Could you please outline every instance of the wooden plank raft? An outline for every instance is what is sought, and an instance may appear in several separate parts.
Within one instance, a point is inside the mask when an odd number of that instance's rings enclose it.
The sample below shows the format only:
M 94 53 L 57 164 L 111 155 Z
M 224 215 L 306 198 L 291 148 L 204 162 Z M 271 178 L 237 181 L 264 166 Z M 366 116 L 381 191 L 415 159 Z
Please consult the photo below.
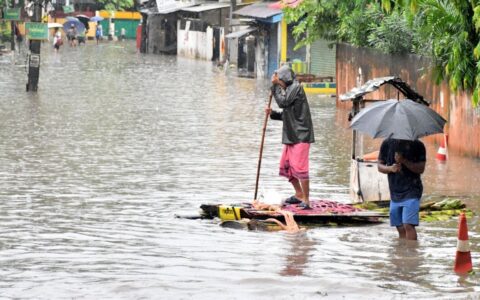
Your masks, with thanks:
M 348 204 L 343 204 L 335 201 L 327 200 L 311 200 L 310 202 L 312 209 L 304 210 L 296 204 L 289 204 L 282 207 L 283 210 L 291 211 L 294 215 L 295 220 L 299 223 L 306 224 L 310 223 L 317 224 L 326 224 L 330 223 L 341 224 L 360 224 L 377 223 L 382 222 L 382 218 L 389 217 L 385 213 L 360 209 Z M 240 203 L 242 204 L 224 205 L 202 204 L 201 208 L 205 217 L 212 218 L 218 217 L 224 220 L 239 220 L 243 218 L 263 220 L 270 218 L 274 218 L 283 221 L 283 217 L 279 212 L 264 210 L 257 210 L 249 203 Z

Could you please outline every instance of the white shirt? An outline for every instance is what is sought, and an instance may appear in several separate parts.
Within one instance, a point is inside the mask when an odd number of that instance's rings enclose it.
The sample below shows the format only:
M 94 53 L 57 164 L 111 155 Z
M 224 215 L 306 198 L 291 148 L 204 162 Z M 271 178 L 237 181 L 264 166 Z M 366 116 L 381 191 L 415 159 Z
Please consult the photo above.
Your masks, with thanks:
M 59 29 L 55 34 L 53 41 L 53 45 L 54 45 L 58 42 L 57 41 L 61 39 L 61 33 Z

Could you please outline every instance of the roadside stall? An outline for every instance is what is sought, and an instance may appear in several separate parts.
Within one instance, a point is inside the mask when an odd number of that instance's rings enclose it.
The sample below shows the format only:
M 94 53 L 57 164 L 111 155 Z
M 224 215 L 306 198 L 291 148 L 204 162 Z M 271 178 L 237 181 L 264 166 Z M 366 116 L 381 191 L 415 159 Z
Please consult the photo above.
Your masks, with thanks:
M 363 137 L 358 131 L 353 129 L 350 176 L 350 192 L 353 203 L 374 202 L 380 206 L 385 206 L 390 200 L 387 176 L 381 173 L 377 170 L 378 162 L 378 152 L 370 153 L 363 156 Z M 352 109 L 349 115 L 349 121 L 353 119 L 359 112 L 369 104 L 381 101 L 385 101 L 387 99 L 368 99 L 364 97 L 366 95 L 376 91 L 382 86 L 387 85 L 394 87 L 397 91 L 397 99 L 400 99 L 400 93 L 405 98 L 424 105 L 428 106 L 429 104 L 423 97 L 416 92 L 406 83 L 399 78 L 391 76 L 372 79 L 368 81 L 360 87 L 356 87 L 339 97 L 341 101 L 352 101 Z

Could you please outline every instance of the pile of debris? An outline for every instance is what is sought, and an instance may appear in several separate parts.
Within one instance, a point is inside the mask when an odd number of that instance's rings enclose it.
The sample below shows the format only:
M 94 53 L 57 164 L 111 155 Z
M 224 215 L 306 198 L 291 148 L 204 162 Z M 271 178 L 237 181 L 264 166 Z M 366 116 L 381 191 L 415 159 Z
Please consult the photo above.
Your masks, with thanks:
M 424 222 L 445 221 L 453 217 L 459 216 L 463 211 L 467 217 L 472 217 L 474 212 L 469 209 L 467 209 L 465 203 L 458 199 L 447 198 L 440 201 L 429 201 L 421 204 L 420 209 L 420 220 Z M 360 204 L 354 205 L 360 208 L 382 212 L 388 214 L 389 210 L 389 207 L 381 208 L 373 202 L 368 202 Z

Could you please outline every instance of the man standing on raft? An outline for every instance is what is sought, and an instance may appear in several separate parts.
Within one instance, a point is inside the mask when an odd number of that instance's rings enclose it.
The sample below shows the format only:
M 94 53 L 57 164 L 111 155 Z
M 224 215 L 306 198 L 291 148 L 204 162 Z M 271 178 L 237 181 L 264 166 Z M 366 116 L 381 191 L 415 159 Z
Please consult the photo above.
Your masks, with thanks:
M 294 72 L 287 66 L 283 66 L 273 73 L 272 80 L 272 85 L 271 90 L 276 102 L 282 110 L 280 113 L 267 107 L 266 112 L 272 120 L 283 120 L 282 141 L 284 145 L 280 163 L 280 168 L 279 175 L 287 177 L 292 184 L 295 190 L 295 195 L 285 200 L 285 204 L 298 204 L 305 209 L 310 209 L 309 192 L 309 155 L 310 143 L 314 143 L 314 135 L 310 111 L 306 95 L 302 85 L 296 80 Z

